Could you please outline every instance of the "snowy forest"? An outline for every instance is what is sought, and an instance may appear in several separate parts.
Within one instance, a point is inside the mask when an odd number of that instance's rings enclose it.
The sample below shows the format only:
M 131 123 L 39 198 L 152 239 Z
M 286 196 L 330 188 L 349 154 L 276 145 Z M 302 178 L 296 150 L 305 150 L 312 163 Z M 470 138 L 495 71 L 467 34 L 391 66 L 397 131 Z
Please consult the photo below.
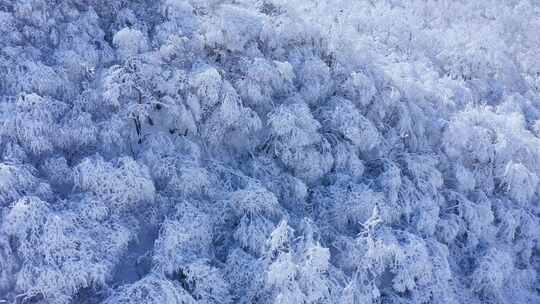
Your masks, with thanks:
M 540 0 L 0 0 L 0 304 L 503 304 L 540 303 Z

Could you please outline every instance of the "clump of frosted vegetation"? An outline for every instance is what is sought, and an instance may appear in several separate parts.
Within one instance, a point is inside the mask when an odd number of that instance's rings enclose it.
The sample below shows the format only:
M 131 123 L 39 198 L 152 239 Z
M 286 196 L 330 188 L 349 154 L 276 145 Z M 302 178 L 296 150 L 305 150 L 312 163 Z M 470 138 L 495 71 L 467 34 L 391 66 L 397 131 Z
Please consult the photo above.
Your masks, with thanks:
M 540 303 L 540 5 L 534 1 L 413 1 L 152 0 L 0 1 L 0 303 L 107 304 L 127 303 L 186 304 L 379 304 Z
M 127 58 L 135 55 L 146 50 L 147 48 L 146 38 L 142 32 L 138 30 L 129 28 L 126 27 L 115 33 L 113 39 L 112 43 L 117 49 L 118 55 L 122 58 Z

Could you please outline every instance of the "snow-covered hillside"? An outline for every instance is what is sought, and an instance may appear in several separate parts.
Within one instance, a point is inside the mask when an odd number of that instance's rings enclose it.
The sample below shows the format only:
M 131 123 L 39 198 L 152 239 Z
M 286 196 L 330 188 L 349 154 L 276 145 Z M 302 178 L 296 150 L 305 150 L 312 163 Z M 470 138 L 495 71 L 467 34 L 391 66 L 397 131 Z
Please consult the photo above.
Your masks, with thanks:
M 536 0 L 380 0 L 0 0 L 0 303 L 105 304 L 402 304 L 540 303 L 540 3 Z

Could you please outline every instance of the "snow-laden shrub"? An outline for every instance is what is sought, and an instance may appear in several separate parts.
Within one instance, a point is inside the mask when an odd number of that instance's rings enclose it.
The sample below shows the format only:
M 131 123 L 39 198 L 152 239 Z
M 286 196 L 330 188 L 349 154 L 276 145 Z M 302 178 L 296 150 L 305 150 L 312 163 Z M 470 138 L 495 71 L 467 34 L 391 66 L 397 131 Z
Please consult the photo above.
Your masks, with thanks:
M 290 104 L 282 105 L 269 114 L 268 122 L 270 130 L 271 149 L 280 159 L 298 175 L 310 182 L 319 178 L 329 171 L 333 162 L 333 158 L 329 152 L 329 143 L 319 134 L 320 123 L 314 119 L 308 106 L 304 103 L 300 102 Z
M 41 297 L 52 303 L 69 303 L 70 299 L 77 293 L 79 289 L 95 286 L 103 286 L 110 277 L 119 257 L 127 247 L 128 242 L 132 238 L 128 229 L 122 226 L 108 227 L 104 224 L 96 226 L 93 222 L 89 225 L 74 212 L 68 211 L 57 212 L 52 210 L 49 204 L 36 197 L 23 197 L 16 202 L 3 219 L 2 228 L 5 233 L 16 240 L 15 245 L 11 250 L 16 251 L 21 260 L 21 267 L 14 278 L 16 283 L 16 288 L 24 293 L 26 298 Z
M 184 204 L 176 210 L 178 214 L 173 218 L 166 220 L 162 225 L 159 236 L 154 245 L 154 251 L 153 258 L 156 269 L 166 274 L 174 274 L 190 263 L 199 259 L 211 258 L 211 254 L 212 230 L 210 218 L 200 211 L 188 204 Z
M 429 303 L 441 292 L 440 287 L 446 285 L 451 276 L 444 251 L 430 249 L 430 245 L 414 235 L 403 231 L 394 231 L 384 228 L 376 228 L 359 239 L 366 247 L 366 251 L 361 263 L 379 279 L 377 286 L 379 290 L 391 288 L 392 292 L 398 294 L 407 294 L 406 298 L 415 303 Z M 443 299 L 450 300 L 448 297 Z
M 513 270 L 512 259 L 510 255 L 504 251 L 495 249 L 489 251 L 480 259 L 479 264 L 472 275 L 472 283 L 473 290 L 481 294 L 486 297 L 500 301 L 504 287 L 511 279 L 511 275 Z
M 118 51 L 121 58 L 126 58 L 137 54 L 146 50 L 147 46 L 146 38 L 144 34 L 140 31 L 135 29 L 127 28 L 123 28 L 114 35 L 113 40 L 113 45 L 118 48 Z
M 274 226 L 276 219 L 280 217 L 282 211 L 280 207 L 277 199 L 273 193 L 258 185 L 249 185 L 244 189 L 239 190 L 232 193 L 225 203 L 227 212 L 233 219 L 237 223 L 233 235 L 234 239 L 245 249 L 256 254 L 260 254 L 268 237 Z
M 267 269 L 266 270 L 265 287 L 271 298 L 270 303 L 282 304 L 295 303 L 318 303 L 322 301 L 332 301 L 332 292 L 333 286 L 328 277 L 330 253 L 327 248 L 322 247 L 311 239 L 307 234 L 303 242 L 293 243 L 294 232 L 288 225 L 286 221 L 282 221 L 271 234 L 267 242 L 267 249 L 264 257 Z
M 123 286 L 104 302 L 112 304 L 114 303 L 129 304 L 141 303 L 156 304 L 161 303 L 184 304 L 193 304 L 198 302 L 185 290 L 184 290 L 180 283 L 166 279 L 166 278 L 158 274 L 151 273 L 135 283 Z
M 104 160 L 100 157 L 87 158 L 75 167 L 75 187 L 80 191 L 89 193 L 97 198 L 110 208 L 112 212 L 117 213 L 133 210 L 145 204 L 150 204 L 154 202 L 155 196 L 155 188 L 149 173 L 147 167 L 139 164 L 129 157 L 121 158 L 112 163 Z
M 328 127 L 332 132 L 336 132 L 341 136 L 350 141 L 354 146 L 358 147 L 360 151 L 367 152 L 376 147 L 380 142 L 380 136 L 378 131 L 372 123 L 365 117 L 359 111 L 352 102 L 346 99 L 337 98 L 333 98 L 328 106 L 329 108 L 324 115 L 324 119 Z
M 29 168 L 21 167 L 4 163 L 0 163 L 0 207 L 7 207 L 20 198 L 26 195 L 34 195 L 45 199 L 50 197 L 52 193 L 49 185 L 42 182 L 37 178 Z

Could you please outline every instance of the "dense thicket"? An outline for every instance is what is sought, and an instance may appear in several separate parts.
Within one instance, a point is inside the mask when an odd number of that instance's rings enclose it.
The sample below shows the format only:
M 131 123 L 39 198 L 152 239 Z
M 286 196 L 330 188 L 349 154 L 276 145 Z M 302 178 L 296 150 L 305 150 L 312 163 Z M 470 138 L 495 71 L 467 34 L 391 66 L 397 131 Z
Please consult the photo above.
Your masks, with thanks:
M 29 303 L 267 304 L 470 303 L 540 303 L 540 4 L 534 0 L 477 1 L 257 0 L 0 0 L 0 302 Z

